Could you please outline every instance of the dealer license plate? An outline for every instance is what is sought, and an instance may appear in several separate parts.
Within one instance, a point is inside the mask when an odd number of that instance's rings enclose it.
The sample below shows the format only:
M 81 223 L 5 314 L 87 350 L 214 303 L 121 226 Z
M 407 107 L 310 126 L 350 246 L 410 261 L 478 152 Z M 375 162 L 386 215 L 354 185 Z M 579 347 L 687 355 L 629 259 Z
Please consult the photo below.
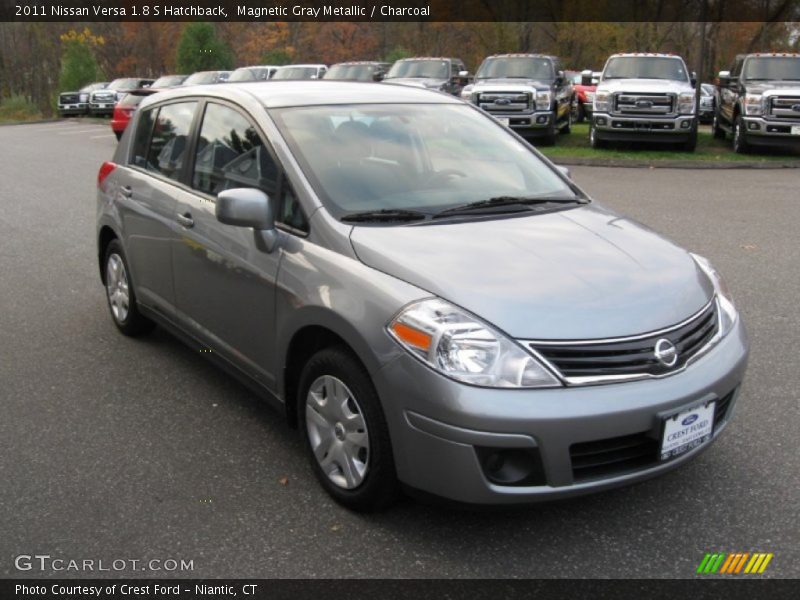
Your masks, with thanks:
M 711 401 L 668 417 L 664 421 L 661 445 L 660 459 L 665 460 L 682 454 L 708 441 L 711 437 L 713 430 L 715 402 Z
M 497 120 L 503 125 L 507 127 L 510 125 L 510 119 L 508 118 L 497 117 Z
M 794 125 L 793 127 L 792 125 L 790 131 L 791 135 L 800 135 L 800 125 Z

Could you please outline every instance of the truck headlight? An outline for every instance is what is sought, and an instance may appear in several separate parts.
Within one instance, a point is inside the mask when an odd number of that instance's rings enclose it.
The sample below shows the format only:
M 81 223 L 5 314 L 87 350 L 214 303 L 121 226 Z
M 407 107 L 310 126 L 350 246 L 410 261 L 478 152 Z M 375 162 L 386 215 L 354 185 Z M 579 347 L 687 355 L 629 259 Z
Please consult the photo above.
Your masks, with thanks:
M 592 103 L 594 102 L 595 96 L 595 92 L 586 92 L 585 94 L 587 101 L 587 102 Z
M 718 303 L 720 319 L 720 337 L 723 337 L 730 332 L 738 317 L 738 313 L 733 302 L 729 289 L 723 278 L 708 260 L 704 257 L 691 253 L 692 257 L 703 272 L 709 277 L 715 288 Z
M 692 92 L 681 92 L 678 98 L 678 110 L 680 114 L 695 114 L 696 107 L 695 100 L 695 94 Z
M 413 303 L 402 310 L 387 326 L 389 334 L 414 356 L 441 374 L 458 381 L 478 386 L 497 388 L 539 388 L 561 386 L 559 380 L 532 355 L 502 333 L 463 310 L 441 299 L 432 298 Z
M 611 97 L 610 92 L 602 91 L 596 91 L 594 96 L 593 107 L 593 112 L 609 112 L 609 104 Z
M 466 101 L 470 101 L 472 93 L 473 87 L 472 83 L 463 87 L 460 94 L 461 98 Z
M 552 100 L 552 93 L 548 90 L 540 90 L 536 92 L 535 101 L 535 106 L 536 110 L 549 110 L 551 106 Z
M 762 94 L 749 94 L 749 93 L 745 95 L 744 107 L 745 109 L 745 114 L 750 115 L 762 115 Z
M 88 93 L 82 93 L 80 94 L 79 95 L 79 101 L 83 103 L 87 102 L 89 97 Z

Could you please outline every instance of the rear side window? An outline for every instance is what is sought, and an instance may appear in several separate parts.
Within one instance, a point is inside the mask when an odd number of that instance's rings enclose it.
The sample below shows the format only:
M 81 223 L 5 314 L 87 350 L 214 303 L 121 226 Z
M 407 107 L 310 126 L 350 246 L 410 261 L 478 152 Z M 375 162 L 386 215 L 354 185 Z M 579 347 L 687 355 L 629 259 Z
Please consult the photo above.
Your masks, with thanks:
M 197 103 L 193 101 L 171 104 L 160 107 L 154 123 L 151 137 L 147 152 L 145 169 L 159 173 L 171 179 L 178 180 L 183 166 L 187 149 L 189 134 Z
M 138 167 L 143 168 L 147 168 L 147 151 L 153 127 L 154 119 L 158 109 L 148 109 L 141 112 L 136 127 L 136 131 L 133 146 L 131 164 Z

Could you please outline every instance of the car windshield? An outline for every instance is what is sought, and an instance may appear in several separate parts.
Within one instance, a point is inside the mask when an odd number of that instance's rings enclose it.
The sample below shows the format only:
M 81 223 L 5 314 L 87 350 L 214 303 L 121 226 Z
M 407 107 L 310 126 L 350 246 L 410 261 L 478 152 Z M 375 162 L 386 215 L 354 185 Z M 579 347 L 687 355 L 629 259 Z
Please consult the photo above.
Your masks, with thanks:
M 679 81 L 688 81 L 688 77 L 682 60 L 676 57 L 652 57 L 636 56 L 610 58 L 603 74 L 603 79 L 659 79 Z
M 108 84 L 106 83 L 94 83 L 84 87 L 79 90 L 82 92 L 90 92 L 106 88 Z
M 497 57 L 486 59 L 481 65 L 476 74 L 476 79 L 505 78 L 512 78 L 546 80 L 554 78 L 552 62 L 549 58 L 526 57 Z
M 526 199 L 541 198 L 569 200 L 576 197 L 570 187 L 525 145 L 489 117 L 464 104 L 390 104 L 386 105 L 341 105 L 280 108 L 269 111 L 317 193 L 332 213 L 338 217 L 371 211 L 418 211 L 431 215 L 453 207 L 488 200 L 515 198 Z
M 234 71 L 227 80 L 229 82 L 239 82 L 254 81 L 257 79 L 256 74 L 253 69 L 245 68 L 239 68 Z
M 273 79 L 280 80 L 301 80 L 314 78 L 317 74 L 317 67 L 282 67 L 273 75 Z
M 751 57 L 745 63 L 743 71 L 743 80 L 789 80 L 796 81 L 800 80 L 800 57 L 792 56 L 787 57 Z
M 122 90 L 128 90 L 138 88 L 140 79 L 130 78 L 120 78 L 112 81 L 108 86 L 110 89 L 119 91 Z
M 214 83 L 216 75 L 216 71 L 210 71 L 206 72 L 198 72 L 191 75 L 183 82 L 183 86 L 194 85 L 207 84 Z
M 402 60 L 395 62 L 387 74 L 386 79 L 403 78 L 420 78 L 447 79 L 449 76 L 449 62 L 444 60 L 431 59 L 429 60 Z
M 377 68 L 373 65 L 361 64 L 340 64 L 332 66 L 325 75 L 324 79 L 348 80 L 363 81 L 373 81 L 373 74 Z
M 168 76 L 163 76 L 155 80 L 151 87 L 156 89 L 174 87 L 180 85 L 186 78 L 186 76 L 180 75 L 172 75 Z

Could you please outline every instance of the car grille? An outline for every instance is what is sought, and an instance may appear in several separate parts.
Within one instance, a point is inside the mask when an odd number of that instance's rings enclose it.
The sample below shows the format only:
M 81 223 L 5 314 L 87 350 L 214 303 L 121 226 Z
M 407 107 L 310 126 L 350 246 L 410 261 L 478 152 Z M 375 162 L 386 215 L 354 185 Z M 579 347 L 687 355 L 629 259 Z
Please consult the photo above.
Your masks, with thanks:
M 73 104 L 79 102 L 79 94 L 60 94 L 60 102 L 63 104 Z
M 532 97 L 530 93 L 524 92 L 484 92 L 478 94 L 477 105 L 484 110 L 491 113 L 516 113 L 529 112 L 532 107 Z
M 660 116 L 672 114 L 675 110 L 675 94 L 650 94 L 628 93 L 623 93 L 614 94 L 614 101 L 613 105 L 615 114 L 633 116 L 645 115 L 650 116 Z
M 681 368 L 702 350 L 718 333 L 717 303 L 713 299 L 707 306 L 686 321 L 671 328 L 649 334 L 615 340 L 592 340 L 573 342 L 531 341 L 528 345 L 551 364 L 569 383 L 578 384 L 630 379 L 664 375 Z M 656 345 L 663 339 L 670 340 L 677 352 L 677 360 L 671 367 L 656 358 Z
M 579 482 L 622 475 L 651 467 L 660 462 L 659 432 L 651 431 L 600 440 L 572 444 L 569 448 L 574 482 Z M 714 433 L 725 419 L 736 389 L 716 401 L 714 421 Z
M 796 120 L 800 120 L 800 95 L 795 95 L 791 96 L 776 96 L 771 98 L 769 106 L 769 115 L 774 118 L 779 119 Z
M 92 101 L 97 102 L 101 102 L 106 103 L 115 101 L 116 97 L 115 93 L 111 93 L 105 92 L 107 93 L 103 93 L 93 94 Z

